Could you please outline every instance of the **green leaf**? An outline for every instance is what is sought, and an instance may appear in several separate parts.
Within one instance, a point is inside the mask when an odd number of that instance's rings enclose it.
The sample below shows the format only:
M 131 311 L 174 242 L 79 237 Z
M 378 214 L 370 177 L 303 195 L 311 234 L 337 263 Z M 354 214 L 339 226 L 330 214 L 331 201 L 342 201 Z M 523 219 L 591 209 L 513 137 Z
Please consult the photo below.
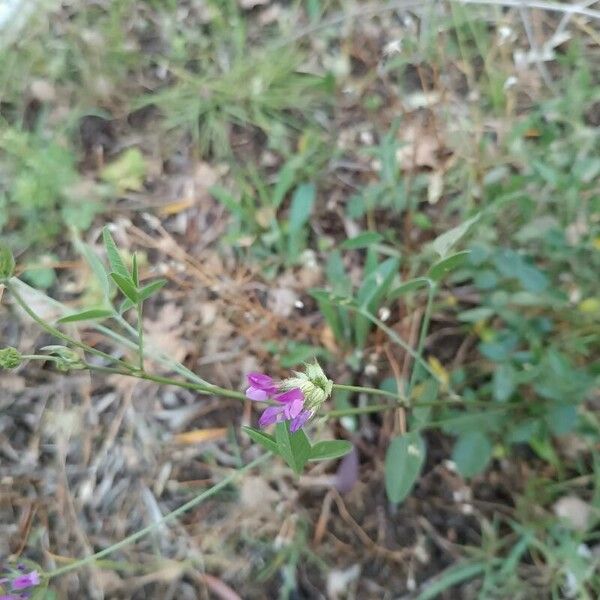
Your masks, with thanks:
M 349 441 L 343 440 L 330 440 L 318 442 L 311 448 L 310 453 L 309 460 L 314 461 L 334 459 L 341 457 L 349 453 L 352 449 L 352 445 Z
M 440 597 L 443 592 L 456 585 L 485 572 L 490 567 L 487 562 L 461 564 L 447 569 L 435 580 L 427 584 L 419 595 L 415 600 L 434 600 Z M 458 597 L 451 595 L 447 597 Z
M 279 208 L 287 193 L 293 185 L 297 169 L 298 169 L 298 159 L 302 157 L 294 157 L 286 162 L 281 169 L 278 174 L 271 201 L 272 205 L 275 209 Z
M 415 290 L 422 286 L 428 286 L 428 279 L 424 278 L 416 278 L 403 283 L 391 291 L 388 296 L 388 301 L 393 301 L 399 297 Z
M 346 250 L 350 250 L 364 248 L 370 246 L 379 242 L 383 239 L 382 235 L 376 232 L 369 231 L 360 234 L 352 238 L 345 240 L 340 246 L 341 249 Z
M 297 259 L 302 249 L 305 242 L 306 234 L 304 228 L 311 215 L 316 195 L 316 190 L 313 184 L 308 183 L 299 186 L 295 191 L 291 203 L 289 217 L 289 225 L 288 254 L 291 259 Z
M 132 281 L 127 277 L 123 276 L 118 273 L 112 272 L 110 275 L 124 295 L 136 305 L 139 300 L 138 293 Z
M 466 262 L 471 250 L 465 250 L 452 255 L 437 262 L 431 267 L 428 274 L 431 279 L 438 280 L 442 279 L 445 275 L 461 266 Z
M 167 284 L 167 280 L 163 279 L 159 279 L 145 286 L 138 290 L 139 300 L 141 301 L 145 300 L 161 289 Z
M 104 309 L 89 309 L 80 312 L 63 317 L 58 320 L 59 323 L 69 323 L 88 320 L 109 318 L 114 314 L 112 310 Z
M 386 294 L 397 271 L 399 266 L 399 261 L 395 258 L 389 258 L 383 262 L 366 277 L 357 294 L 357 300 L 359 304 L 372 314 L 376 313 L 382 300 Z M 357 348 L 363 348 L 366 343 L 369 332 L 372 326 L 371 321 L 363 315 L 357 314 L 354 319 L 355 340 Z
M 286 422 L 276 424 L 275 437 L 278 449 L 278 453 L 294 471 L 296 474 L 300 474 L 309 458 L 311 453 L 311 445 L 304 431 L 300 429 L 292 434 L 289 430 L 289 424 L 286 420 Z
M 136 288 L 139 287 L 139 273 L 137 257 L 136 253 L 133 253 L 132 260 L 132 273 L 131 278 Z
M 208 191 L 216 201 L 222 204 L 234 215 L 243 222 L 247 219 L 248 216 L 244 210 L 239 200 L 232 195 L 228 190 L 219 186 L 211 186 Z
M 292 198 L 289 215 L 289 227 L 290 231 L 296 231 L 301 230 L 308 221 L 312 212 L 316 195 L 316 189 L 314 184 L 310 183 L 306 183 L 301 185 L 296 189 Z
M 421 472 L 426 456 L 426 448 L 425 443 L 421 435 L 415 431 L 393 438 L 386 453 L 384 473 L 386 490 L 388 498 L 392 503 L 397 504 L 401 502 L 408 496 Z
M 130 275 L 122 260 L 120 254 L 107 226 L 103 228 L 103 240 L 111 270 L 115 273 L 130 280 Z
M 9 279 L 13 275 L 15 267 L 15 261 L 12 253 L 8 246 L 4 244 L 0 244 L 0 280 Z
M 516 387 L 515 370 L 509 364 L 501 364 L 495 369 L 492 381 L 492 389 L 494 398 L 496 401 L 503 402 L 507 401 L 513 393 Z
M 548 409 L 544 416 L 544 419 L 548 425 L 549 428 L 554 435 L 565 435 L 574 429 L 577 423 L 578 416 L 577 411 L 577 407 L 573 404 L 562 403 L 554 405 Z
M 276 441 L 274 437 L 264 432 L 248 426 L 243 426 L 242 428 L 245 433 L 254 441 L 262 446 L 266 449 L 278 455 L 280 454 L 278 446 Z
M 310 295 L 314 297 L 317 302 L 319 310 L 333 333 L 336 339 L 339 340 L 343 339 L 343 330 L 339 313 L 333 305 L 329 293 L 324 290 L 311 290 Z
M 136 303 L 132 302 L 129 298 L 125 298 L 121 303 L 118 308 L 118 313 L 121 315 L 135 306 L 136 306 Z
M 110 293 L 110 281 L 104 265 L 94 250 L 89 245 L 82 242 L 77 238 L 75 244 L 76 245 L 93 272 L 101 287 L 104 297 L 108 300 Z
M 492 456 L 492 445 L 488 437 L 482 431 L 469 431 L 458 438 L 453 450 L 452 459 L 455 463 L 459 472 L 463 477 L 468 478 L 473 477 L 483 471 L 487 466 Z
M 454 228 L 440 235 L 432 242 L 432 246 L 435 252 L 437 252 L 441 258 L 445 258 L 454 245 L 464 236 L 472 225 L 480 219 L 480 213 L 471 218 Z

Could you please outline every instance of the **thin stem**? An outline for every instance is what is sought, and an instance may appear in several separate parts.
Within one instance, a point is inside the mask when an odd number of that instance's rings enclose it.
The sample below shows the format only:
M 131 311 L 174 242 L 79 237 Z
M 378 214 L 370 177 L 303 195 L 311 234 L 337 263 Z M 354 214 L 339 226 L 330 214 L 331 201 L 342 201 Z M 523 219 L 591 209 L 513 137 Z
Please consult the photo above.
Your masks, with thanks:
M 396 409 L 398 405 L 390 404 L 382 404 L 378 405 L 373 405 L 362 407 L 357 407 L 345 409 L 334 410 L 327 412 L 324 416 L 327 418 L 336 418 L 355 415 L 366 414 L 376 412 L 381 412 L 389 410 Z
M 417 349 L 417 354 L 418 358 L 415 358 L 408 387 L 408 395 L 411 395 L 417 376 L 420 363 L 424 362 L 423 355 L 424 346 L 430 323 L 434 297 L 437 287 L 436 283 L 429 280 L 428 297 L 426 308 L 423 317 Z
M 396 343 L 401 347 L 437 381 L 446 388 L 450 394 L 452 399 L 455 400 L 459 398 L 458 394 L 446 383 L 441 380 L 439 376 L 423 358 L 414 350 L 392 329 L 383 322 L 364 309 L 359 307 L 354 307 L 348 306 L 349 309 L 354 310 L 362 314 L 381 329 L 383 331 Z
M 518 404 L 512 404 L 508 403 L 501 406 L 491 406 L 491 402 L 479 401 L 473 401 L 451 400 L 446 402 L 432 401 L 417 402 L 413 404 L 408 408 L 427 407 L 449 407 L 457 404 L 464 408 L 469 407 L 486 407 L 486 415 L 490 412 L 500 412 L 508 410 L 515 410 L 523 407 Z M 347 409 L 342 409 L 330 411 L 322 415 L 326 418 L 333 418 L 378 412 L 396 409 L 398 405 L 390 404 L 381 404 L 362 407 L 355 407 Z M 429 429 L 451 423 L 458 422 L 475 418 L 480 415 L 464 413 L 454 417 L 443 420 L 429 422 L 418 426 L 420 430 Z
M 180 381 L 167 377 L 151 374 L 143 371 L 139 371 L 132 367 L 130 371 L 123 371 L 119 369 L 94 365 L 86 362 L 85 366 L 88 370 L 103 373 L 121 375 L 149 381 L 163 385 L 170 385 L 195 391 L 202 394 L 218 395 L 243 401 L 247 399 L 244 393 L 233 390 L 230 390 L 213 385 L 196 383 L 192 382 Z
M 116 358 L 109 354 L 92 347 L 84 343 L 74 339 L 62 332 L 47 322 L 31 309 L 16 289 L 10 280 L 5 283 L 8 290 L 20 306 L 40 327 L 48 333 L 61 340 L 90 353 L 120 365 L 124 368 L 131 369 L 131 366 L 127 363 Z
M 139 367 L 142 372 L 144 371 L 144 345 L 143 322 L 143 303 L 141 300 L 137 305 L 137 334 L 138 338 L 139 360 Z
M 90 564 L 121 549 L 126 546 L 131 544 L 144 537 L 162 525 L 174 520 L 179 516 L 193 508 L 228 485 L 241 475 L 262 463 L 270 456 L 270 453 L 260 456 L 240 469 L 235 471 L 218 483 L 198 495 L 183 505 L 154 522 L 120 541 L 99 552 L 44 574 L 48 579 L 56 577 Z
M 333 388 L 338 390 L 355 392 L 360 393 L 365 393 L 373 395 L 380 395 L 390 397 L 398 400 L 398 394 L 393 392 L 388 391 L 375 388 L 340 384 L 333 384 Z M 400 399 L 405 402 L 408 400 L 405 398 Z

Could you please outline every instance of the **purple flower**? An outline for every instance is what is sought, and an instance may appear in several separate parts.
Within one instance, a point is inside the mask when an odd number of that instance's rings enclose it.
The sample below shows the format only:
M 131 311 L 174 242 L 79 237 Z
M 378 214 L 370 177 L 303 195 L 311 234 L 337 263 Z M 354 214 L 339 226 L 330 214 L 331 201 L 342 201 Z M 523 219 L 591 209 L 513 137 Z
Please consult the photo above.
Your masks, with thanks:
M 246 391 L 246 395 L 249 399 L 257 401 L 266 401 L 271 396 L 277 393 L 278 389 L 273 379 L 269 375 L 253 372 L 247 375 L 250 385 Z
M 11 585 L 13 590 L 22 590 L 31 587 L 39 585 L 40 581 L 39 575 L 36 570 L 31 572 L 17 577 L 12 580 Z
M 21 600 L 22 596 L 19 595 L 19 596 L 12 594 L 3 594 L 5 595 L 0 595 L 0 600 Z
M 312 412 L 304 409 L 304 393 L 298 388 L 292 388 L 282 392 L 271 376 L 259 373 L 249 373 L 248 378 L 250 386 L 246 391 L 246 395 L 249 399 L 257 401 L 275 400 L 278 405 L 266 407 L 259 420 L 259 425 L 263 428 L 275 423 L 290 421 L 290 432 L 296 432 L 312 416 Z

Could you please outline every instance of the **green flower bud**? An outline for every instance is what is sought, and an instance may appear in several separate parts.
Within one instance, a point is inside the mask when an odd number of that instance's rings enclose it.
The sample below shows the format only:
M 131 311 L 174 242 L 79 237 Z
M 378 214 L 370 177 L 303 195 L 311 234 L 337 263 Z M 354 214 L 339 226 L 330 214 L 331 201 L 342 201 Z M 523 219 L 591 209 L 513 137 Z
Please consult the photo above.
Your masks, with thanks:
M 7 347 L 0 350 L 0 367 L 6 369 L 13 369 L 19 367 L 23 361 L 21 353 L 17 349 L 13 347 Z
M 41 350 L 56 358 L 55 363 L 58 370 L 65 372 L 72 370 L 80 370 L 86 368 L 82 358 L 73 350 L 65 346 L 57 345 L 51 345 L 41 348 Z
M 0 281 L 9 279 L 13 275 L 15 266 L 15 261 L 12 253 L 10 249 L 5 245 L 0 243 Z
M 331 394 L 333 387 L 333 382 L 329 380 L 317 361 L 311 364 L 305 364 L 305 372 L 294 372 L 294 377 L 288 378 L 283 380 L 280 387 L 284 392 L 294 388 L 298 388 L 303 392 L 304 398 L 304 408 L 315 414 Z

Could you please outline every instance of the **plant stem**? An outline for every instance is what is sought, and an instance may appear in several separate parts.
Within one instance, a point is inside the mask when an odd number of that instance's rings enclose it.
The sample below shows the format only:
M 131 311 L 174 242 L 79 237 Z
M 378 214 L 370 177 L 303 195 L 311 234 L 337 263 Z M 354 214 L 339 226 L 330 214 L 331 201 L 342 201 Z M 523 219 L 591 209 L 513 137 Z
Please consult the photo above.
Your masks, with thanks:
M 190 510 L 228 485 L 241 475 L 262 463 L 270 456 L 270 453 L 260 456 L 243 467 L 235 471 L 221 481 L 210 488 L 204 491 L 183 505 L 154 522 L 120 541 L 94 554 L 49 572 L 45 573 L 45 577 L 50 579 L 77 569 L 81 567 L 95 562 L 100 559 L 117 551 L 124 547 L 137 541 L 162 525 L 172 521 L 182 514 Z
M 170 385 L 195 391 L 199 393 L 217 395 L 231 398 L 243 401 L 247 399 L 244 393 L 233 390 L 230 390 L 213 385 L 182 381 L 158 375 L 151 374 L 144 371 L 139 371 L 135 368 L 131 366 L 129 371 L 123 371 L 119 369 L 108 367 L 94 365 L 86 362 L 84 367 L 91 371 L 110 374 L 114 374 L 137 378 L 149 381 L 163 385 Z
M 508 404 L 502 407 L 492 407 L 490 402 L 482 401 L 465 401 L 461 399 L 451 399 L 441 402 L 437 400 L 431 401 L 414 402 L 409 404 L 399 404 L 406 408 L 443 407 L 457 406 L 460 407 L 484 407 L 490 410 L 506 410 L 517 407 L 518 405 Z M 376 405 L 371 405 L 363 407 L 354 407 L 346 409 L 336 409 L 323 414 L 326 417 L 339 417 L 391 410 L 398 408 L 398 404 L 380 404 Z
M 63 341 L 81 349 L 89 353 L 103 358 L 117 364 L 126 369 L 133 369 L 129 364 L 114 357 L 109 354 L 92 347 L 82 342 L 80 342 L 63 333 L 43 319 L 32 310 L 16 289 L 10 280 L 5 283 L 6 287 L 11 294 L 24 311 L 46 332 Z
M 398 400 L 398 394 L 393 392 L 388 391 L 375 388 L 340 384 L 333 384 L 333 389 L 376 395 L 380 395 L 390 397 Z M 401 398 L 402 401 L 407 402 L 407 398 Z
M 410 396 L 415 383 L 419 368 L 424 361 L 423 356 L 423 350 L 429 327 L 433 304 L 434 296 L 437 289 L 437 284 L 429 279 L 428 298 L 426 308 L 423 317 L 417 349 L 417 356 L 413 365 L 408 388 L 408 395 Z
M 141 300 L 137 305 L 137 334 L 138 338 L 139 360 L 139 367 L 142 372 L 144 371 L 144 345 L 143 322 L 143 303 Z
M 327 418 L 334 418 L 371 413 L 376 412 L 381 412 L 389 410 L 396 409 L 398 405 L 390 404 L 381 404 L 379 405 L 373 405 L 362 407 L 357 407 L 345 409 L 334 410 L 327 412 L 324 416 Z

